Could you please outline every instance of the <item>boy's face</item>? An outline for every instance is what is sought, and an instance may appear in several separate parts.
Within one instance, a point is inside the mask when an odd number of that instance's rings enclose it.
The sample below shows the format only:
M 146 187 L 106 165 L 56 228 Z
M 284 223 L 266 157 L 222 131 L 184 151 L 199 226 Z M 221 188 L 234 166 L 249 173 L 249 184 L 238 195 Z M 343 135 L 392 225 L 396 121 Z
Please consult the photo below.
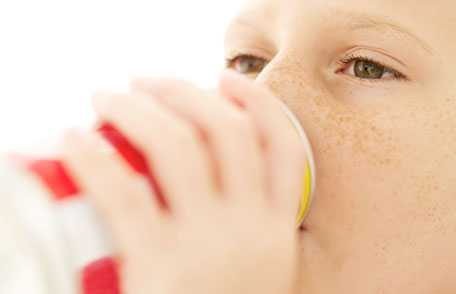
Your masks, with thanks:
M 257 57 L 243 57 L 229 63 L 231 67 L 247 73 L 258 82 L 267 86 L 293 110 L 306 130 L 313 145 L 317 167 L 316 201 L 306 222 L 307 231 L 301 234 L 300 293 L 307 294 L 333 293 L 376 294 L 412 293 L 417 294 L 453 294 L 456 290 L 456 121 L 456 2 L 452 0 L 419 1 L 361 0 L 257 0 L 249 2 L 227 32 L 226 41 L 227 59 L 241 53 Z

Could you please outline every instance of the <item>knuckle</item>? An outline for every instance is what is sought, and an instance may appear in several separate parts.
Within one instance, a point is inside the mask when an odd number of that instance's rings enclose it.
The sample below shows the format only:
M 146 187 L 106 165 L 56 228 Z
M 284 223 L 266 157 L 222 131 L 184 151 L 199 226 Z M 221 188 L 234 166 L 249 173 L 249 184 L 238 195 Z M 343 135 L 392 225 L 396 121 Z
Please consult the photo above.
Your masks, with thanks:
M 121 108 L 125 101 L 126 95 L 124 95 L 116 93 L 109 93 L 99 92 L 101 93 L 97 93 L 93 96 L 93 100 L 95 104 L 101 106 L 101 110 L 108 111 L 114 111 L 119 109 L 119 107 Z
M 119 199 L 120 197 L 124 201 L 119 201 L 114 209 L 121 211 L 123 216 L 126 217 L 132 217 L 137 216 L 139 211 L 143 208 L 143 204 L 134 197 L 129 197 L 132 195 L 124 194 L 125 195 L 120 195 Z
M 144 204 L 143 197 L 147 190 L 145 179 L 137 177 L 133 177 L 128 179 L 128 181 L 124 181 L 118 180 L 114 190 L 118 195 L 116 198 L 117 200 L 117 208 L 122 210 L 125 214 L 133 215 L 143 208 Z M 138 180 L 133 180 L 136 178 Z
M 169 95 L 179 93 L 192 93 L 196 91 L 196 87 L 189 81 L 182 79 L 174 78 L 160 78 L 157 82 L 157 86 L 156 88 L 160 94 L 165 95 Z
M 175 139 L 176 140 L 178 144 L 187 144 L 196 140 L 198 134 L 197 133 L 197 129 L 183 123 L 177 123 L 175 126 L 173 131 Z
M 248 136 L 254 134 L 254 127 L 253 123 L 249 117 L 245 114 L 238 112 L 234 112 L 229 114 L 228 114 L 220 120 L 220 127 L 225 131 L 230 131 L 238 133 L 244 136 Z

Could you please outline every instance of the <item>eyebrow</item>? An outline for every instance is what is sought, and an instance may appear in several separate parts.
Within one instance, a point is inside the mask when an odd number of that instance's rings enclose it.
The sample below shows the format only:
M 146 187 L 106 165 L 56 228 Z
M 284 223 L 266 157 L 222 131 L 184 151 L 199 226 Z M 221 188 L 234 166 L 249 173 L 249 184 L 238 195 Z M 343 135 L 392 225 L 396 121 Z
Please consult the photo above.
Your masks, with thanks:
M 234 20 L 230 23 L 229 27 L 238 26 L 248 27 L 257 31 L 260 31 L 261 27 L 254 21 L 253 22 L 251 18 L 256 18 L 256 14 L 252 13 L 244 13 L 233 19 Z
M 258 22 L 259 15 L 255 12 L 245 12 L 235 17 L 229 24 L 225 32 L 225 40 L 229 37 L 233 35 L 233 30 L 240 28 L 244 29 L 247 28 L 252 31 L 258 33 L 264 33 L 264 29 L 262 28 L 261 23 Z
M 361 30 L 375 30 L 384 31 L 386 30 L 415 41 L 422 49 L 431 54 L 434 53 L 430 45 L 422 39 L 405 28 L 385 18 L 361 13 L 350 12 L 343 10 L 338 9 L 331 11 L 331 15 L 338 16 L 346 21 L 345 25 L 347 29 L 352 31 Z M 256 32 L 261 33 L 264 31 L 256 20 L 258 14 L 254 11 L 247 11 L 237 16 L 229 25 L 225 33 L 225 38 L 231 35 L 232 30 L 239 27 L 248 28 Z
M 358 30 L 385 30 L 390 31 L 413 40 L 417 42 L 423 49 L 429 53 L 433 53 L 432 47 L 426 42 L 422 39 L 408 30 L 399 25 L 389 21 L 383 18 L 362 14 L 349 13 L 345 12 L 344 14 L 347 15 L 348 23 L 347 25 L 349 30 L 355 31 Z

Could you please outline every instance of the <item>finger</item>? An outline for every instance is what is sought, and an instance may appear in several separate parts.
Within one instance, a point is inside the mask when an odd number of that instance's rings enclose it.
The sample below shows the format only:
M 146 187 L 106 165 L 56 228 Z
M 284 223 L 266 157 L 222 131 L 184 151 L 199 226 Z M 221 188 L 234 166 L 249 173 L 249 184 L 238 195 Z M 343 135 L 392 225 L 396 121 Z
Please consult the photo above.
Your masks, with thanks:
M 203 91 L 184 81 L 161 79 L 163 80 L 137 80 L 132 83 L 132 90 L 150 94 L 167 107 L 178 113 L 182 117 L 196 125 L 206 136 L 213 156 L 216 160 L 220 183 L 223 190 L 232 199 L 238 198 L 244 201 L 250 201 L 256 205 L 258 201 L 264 201 L 263 196 L 265 192 L 265 182 L 264 159 L 258 139 L 258 134 L 248 115 L 221 97 Z
M 197 137 L 195 130 L 190 125 L 144 95 L 129 96 L 125 95 L 107 95 L 102 94 L 94 96 L 93 101 L 94 108 L 100 117 L 116 126 L 131 142 L 137 148 L 143 152 L 161 188 L 175 213 L 191 212 L 190 208 L 195 204 L 206 205 L 212 201 L 215 189 L 215 182 L 210 170 L 210 164 L 207 153 L 203 144 Z
M 133 171 L 122 158 L 120 158 L 107 142 L 97 135 L 88 133 L 83 135 L 73 132 L 66 134 L 63 146 L 63 156 L 65 165 L 74 177 L 83 191 L 87 194 L 88 200 L 92 202 L 106 223 L 110 228 L 115 242 L 122 249 L 138 248 L 144 241 L 144 232 L 152 232 L 157 230 L 161 224 L 160 211 L 152 199 L 152 191 L 147 184 L 146 179 Z
M 291 216 L 295 216 L 299 205 L 299 200 L 303 192 L 303 184 L 306 162 L 306 155 L 304 147 L 296 131 L 288 118 L 283 112 L 283 104 L 269 91 L 245 77 L 230 70 L 226 70 L 221 74 L 219 85 L 220 92 L 225 96 L 231 99 L 237 100 L 251 115 L 264 137 L 268 161 L 269 180 L 270 186 L 273 196 L 274 204 L 282 211 Z

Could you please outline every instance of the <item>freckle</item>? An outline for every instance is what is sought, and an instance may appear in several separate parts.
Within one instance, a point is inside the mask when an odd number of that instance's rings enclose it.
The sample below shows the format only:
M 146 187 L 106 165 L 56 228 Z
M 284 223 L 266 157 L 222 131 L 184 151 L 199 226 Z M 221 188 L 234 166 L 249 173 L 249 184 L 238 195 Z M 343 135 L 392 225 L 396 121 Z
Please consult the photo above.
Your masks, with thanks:
M 378 129 L 374 126 L 372 126 L 370 127 L 371 131 L 376 132 L 377 130 Z
M 383 164 L 385 165 L 388 165 L 392 162 L 390 158 L 386 158 L 383 160 Z
M 321 96 L 316 96 L 313 101 L 315 101 L 313 102 L 317 105 L 315 106 L 322 106 L 323 104 L 323 100 Z
M 350 134 L 348 133 L 350 132 L 346 131 L 342 133 L 342 139 L 344 139 L 344 140 L 348 138 Z

